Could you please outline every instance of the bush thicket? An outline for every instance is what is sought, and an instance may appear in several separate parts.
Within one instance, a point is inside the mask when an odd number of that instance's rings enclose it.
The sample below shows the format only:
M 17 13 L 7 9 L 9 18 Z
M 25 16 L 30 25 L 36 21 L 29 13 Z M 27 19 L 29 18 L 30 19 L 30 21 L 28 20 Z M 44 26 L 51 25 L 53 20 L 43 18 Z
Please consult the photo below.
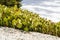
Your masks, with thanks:
M 16 4 L 14 7 L 8 7 L 0 4 L 0 26 L 4 26 L 16 28 L 26 31 L 33 31 L 42 33 L 49 34 L 53 35 L 60 36 L 60 22 L 58 23 L 51 22 L 51 21 L 40 17 L 38 14 L 31 12 L 27 10 L 24 10 L 20 8 L 17 8 Z
M 18 9 L 21 5 L 21 1 L 23 0 L 0 0 L 0 4 L 5 5 L 9 7 L 16 5 L 18 6 Z

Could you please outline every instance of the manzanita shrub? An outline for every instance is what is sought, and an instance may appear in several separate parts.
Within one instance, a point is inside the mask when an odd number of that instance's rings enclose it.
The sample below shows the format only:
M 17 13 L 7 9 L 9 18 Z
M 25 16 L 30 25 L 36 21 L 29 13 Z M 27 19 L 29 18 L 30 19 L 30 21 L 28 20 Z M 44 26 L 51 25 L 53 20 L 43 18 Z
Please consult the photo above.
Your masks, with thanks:
M 60 27 L 58 23 L 51 22 L 51 21 L 40 17 L 38 14 L 31 12 L 27 10 L 24 10 L 20 8 L 17 8 L 16 4 L 14 7 L 7 7 L 3 5 L 0 5 L 0 26 L 5 26 L 15 28 L 26 31 L 33 31 L 42 33 L 49 34 L 53 35 L 60 36 L 59 32 L 60 34 Z

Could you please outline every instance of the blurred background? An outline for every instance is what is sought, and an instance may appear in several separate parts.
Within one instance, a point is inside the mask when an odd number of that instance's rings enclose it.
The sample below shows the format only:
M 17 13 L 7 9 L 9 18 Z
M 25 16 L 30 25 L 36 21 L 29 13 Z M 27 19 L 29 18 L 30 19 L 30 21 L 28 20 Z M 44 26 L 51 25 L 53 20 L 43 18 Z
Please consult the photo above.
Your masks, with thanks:
M 22 3 L 23 4 L 21 8 L 24 9 L 28 9 L 30 11 L 35 12 L 41 15 L 41 17 L 42 17 L 52 20 L 53 22 L 57 22 L 60 21 L 60 0 L 23 0 Z

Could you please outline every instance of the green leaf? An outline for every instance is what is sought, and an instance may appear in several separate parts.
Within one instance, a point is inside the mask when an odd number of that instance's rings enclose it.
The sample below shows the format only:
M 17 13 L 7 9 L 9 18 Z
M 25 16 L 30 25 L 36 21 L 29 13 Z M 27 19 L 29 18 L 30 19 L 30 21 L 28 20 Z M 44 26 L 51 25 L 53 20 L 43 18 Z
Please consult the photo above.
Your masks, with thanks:
M 29 29 L 30 28 L 26 27 L 25 26 L 24 31 L 29 31 Z
M 13 21 L 12 19 L 12 24 L 13 26 L 16 25 L 17 21 L 14 19 Z
M 17 24 L 17 28 L 22 28 L 22 24 L 20 23 L 21 24 Z

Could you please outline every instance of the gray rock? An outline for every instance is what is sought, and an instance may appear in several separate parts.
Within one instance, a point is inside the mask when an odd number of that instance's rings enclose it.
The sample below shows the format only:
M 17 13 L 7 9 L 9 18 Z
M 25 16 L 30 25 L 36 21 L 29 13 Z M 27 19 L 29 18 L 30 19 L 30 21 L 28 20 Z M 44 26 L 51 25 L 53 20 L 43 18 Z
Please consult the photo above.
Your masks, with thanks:
M 0 40 L 60 40 L 60 38 L 58 37 L 45 34 L 43 34 L 35 32 L 24 32 L 23 30 L 23 32 L 20 30 L 12 28 L 4 27 L 0 27 Z

